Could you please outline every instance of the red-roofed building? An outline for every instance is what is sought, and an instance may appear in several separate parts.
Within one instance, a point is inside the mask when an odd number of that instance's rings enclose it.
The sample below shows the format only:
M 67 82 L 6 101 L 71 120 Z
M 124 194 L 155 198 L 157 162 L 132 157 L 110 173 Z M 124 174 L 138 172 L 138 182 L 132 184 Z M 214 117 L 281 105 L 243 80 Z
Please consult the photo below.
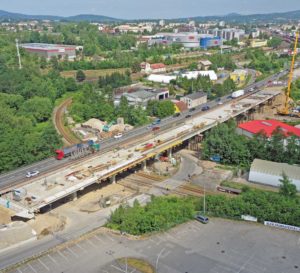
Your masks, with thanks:
M 242 135 L 244 135 L 248 137 L 253 137 L 253 135 L 263 132 L 267 137 L 271 137 L 272 133 L 277 129 L 278 129 L 287 137 L 291 135 L 294 135 L 300 138 L 300 129 L 286 124 L 276 120 L 255 120 L 243 123 L 242 123 L 238 125 L 237 132 Z
M 141 70 L 143 72 L 148 74 L 153 73 L 164 73 L 166 72 L 166 68 L 165 64 L 161 63 L 152 64 L 145 62 L 144 62 L 140 64 Z
M 186 111 L 188 108 L 185 102 L 176 100 L 171 101 L 174 103 L 175 109 L 175 113 L 180 113 Z

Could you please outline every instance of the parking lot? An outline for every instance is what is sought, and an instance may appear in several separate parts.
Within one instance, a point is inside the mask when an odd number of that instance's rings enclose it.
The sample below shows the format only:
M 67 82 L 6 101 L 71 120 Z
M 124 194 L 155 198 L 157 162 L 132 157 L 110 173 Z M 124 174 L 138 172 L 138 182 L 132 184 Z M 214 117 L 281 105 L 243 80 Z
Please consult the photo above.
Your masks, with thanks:
M 162 273 L 186 273 L 227 273 L 231 272 L 248 273 L 259 273 L 264 272 L 277 273 L 285 273 L 300 272 L 300 238 L 299 233 L 280 230 L 244 222 L 237 222 L 220 219 L 211 219 L 210 223 L 205 225 L 194 221 L 179 226 L 169 231 L 154 235 L 142 240 L 133 240 L 120 235 L 114 235 L 102 229 L 91 234 L 82 239 L 52 251 L 23 265 L 7 272 L 21 273 L 76 272 L 101 272 L 105 273 L 126 272 L 125 267 L 119 264 L 115 259 L 123 257 L 133 257 L 142 258 L 148 261 Z

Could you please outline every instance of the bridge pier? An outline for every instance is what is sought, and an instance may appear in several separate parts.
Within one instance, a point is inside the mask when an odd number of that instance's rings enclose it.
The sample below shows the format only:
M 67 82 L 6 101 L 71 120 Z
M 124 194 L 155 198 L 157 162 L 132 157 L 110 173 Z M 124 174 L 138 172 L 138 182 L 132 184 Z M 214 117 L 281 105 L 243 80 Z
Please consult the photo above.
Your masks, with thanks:
M 171 159 L 173 157 L 172 152 L 172 148 L 170 148 L 167 150 L 168 158 Z
M 142 170 L 145 171 L 147 170 L 147 167 L 146 160 L 142 162 Z
M 72 195 L 72 200 L 75 201 L 78 199 L 77 192 L 74 192 Z
M 113 184 L 117 183 L 116 182 L 116 175 L 114 175 L 110 177 L 110 182 Z

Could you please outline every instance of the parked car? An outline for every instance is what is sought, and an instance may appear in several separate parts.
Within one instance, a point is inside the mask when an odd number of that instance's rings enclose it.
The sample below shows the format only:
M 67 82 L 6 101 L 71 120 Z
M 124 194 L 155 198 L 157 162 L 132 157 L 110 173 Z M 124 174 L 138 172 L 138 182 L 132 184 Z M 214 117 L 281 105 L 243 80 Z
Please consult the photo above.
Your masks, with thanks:
M 199 214 L 195 216 L 195 220 L 196 220 L 204 224 L 207 224 L 209 222 L 209 218 L 205 216 Z
M 196 110 L 196 108 L 194 107 L 190 109 L 189 108 L 189 112 L 192 112 Z
M 160 129 L 160 127 L 158 126 L 156 126 L 152 128 L 152 131 L 156 131 Z
M 185 118 L 189 118 L 193 116 L 190 114 L 189 114 L 185 116 Z
M 182 114 L 180 113 L 176 113 L 172 116 L 174 117 L 178 117 Z
M 122 133 L 119 133 L 113 136 L 115 137 L 113 138 L 117 139 L 122 138 L 123 134 L 122 136 Z
M 156 120 L 152 122 L 152 125 L 155 125 L 160 124 L 161 120 L 160 119 L 156 119 Z
M 30 178 L 38 175 L 39 173 L 39 171 L 35 170 L 33 171 L 28 171 L 26 175 L 27 178 Z
M 210 107 L 206 105 L 207 106 L 203 106 L 201 110 L 204 111 L 206 111 L 210 109 Z

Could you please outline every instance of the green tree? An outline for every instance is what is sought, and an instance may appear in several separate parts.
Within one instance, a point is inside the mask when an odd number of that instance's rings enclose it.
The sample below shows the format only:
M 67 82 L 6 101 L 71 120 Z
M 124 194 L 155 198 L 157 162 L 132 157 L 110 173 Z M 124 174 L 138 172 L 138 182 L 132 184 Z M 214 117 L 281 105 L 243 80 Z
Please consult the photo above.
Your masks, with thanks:
M 78 82 L 82 82 L 86 79 L 86 75 L 85 74 L 82 70 L 78 70 L 76 74 L 76 79 Z
M 295 197 L 297 193 L 297 189 L 296 187 L 285 173 L 284 171 L 282 174 L 282 179 L 278 180 L 281 182 L 280 189 L 279 193 L 283 195 L 283 196 L 290 197 Z

